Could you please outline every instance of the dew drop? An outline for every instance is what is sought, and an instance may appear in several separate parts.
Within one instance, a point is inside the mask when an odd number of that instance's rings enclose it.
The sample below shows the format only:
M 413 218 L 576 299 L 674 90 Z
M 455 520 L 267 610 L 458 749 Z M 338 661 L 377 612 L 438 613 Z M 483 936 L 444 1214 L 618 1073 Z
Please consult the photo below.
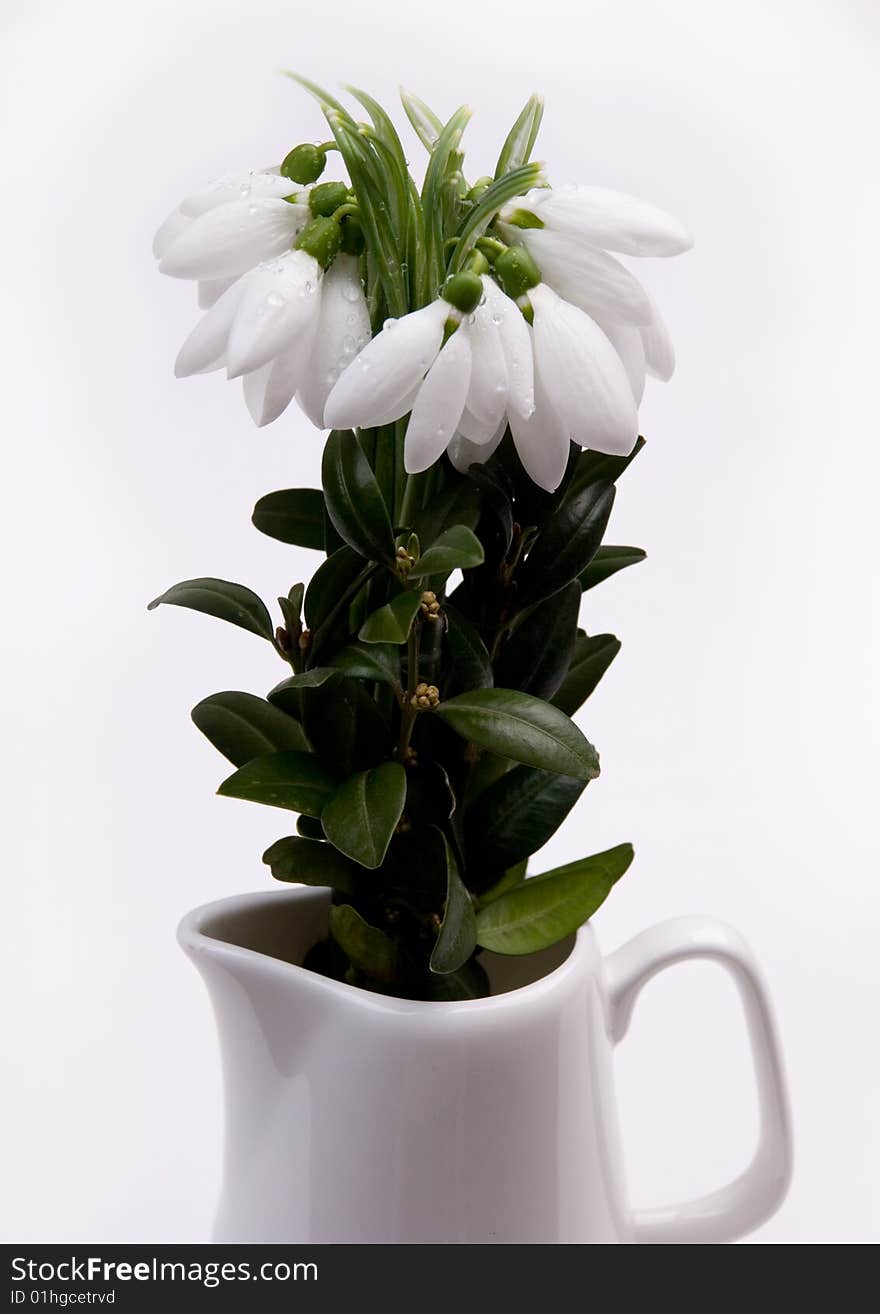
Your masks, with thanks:
M 496 312 L 492 314 L 492 323 L 496 326 L 500 326 L 502 323 L 502 316 Z
M 354 353 L 357 345 L 353 335 L 347 335 L 343 338 L 342 345 L 343 352 L 350 355 Z
M 396 318 L 390 317 L 383 322 L 383 331 L 391 332 L 396 326 L 398 322 Z
M 277 308 L 283 305 L 285 301 L 285 299 L 282 294 L 277 291 L 270 291 L 266 297 L 266 303 L 270 306 Z
M 258 207 L 255 203 L 251 203 L 248 207 L 248 213 L 251 215 L 256 215 L 258 212 Z

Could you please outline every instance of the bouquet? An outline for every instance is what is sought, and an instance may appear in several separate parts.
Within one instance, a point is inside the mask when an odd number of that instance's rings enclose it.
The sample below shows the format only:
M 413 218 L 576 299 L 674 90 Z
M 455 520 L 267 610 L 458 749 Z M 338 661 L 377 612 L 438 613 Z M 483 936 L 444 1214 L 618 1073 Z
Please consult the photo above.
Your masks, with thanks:
M 350 89 L 369 120 L 361 123 L 333 95 L 298 77 L 319 102 L 329 125 L 328 141 L 295 145 L 278 166 L 225 176 L 189 195 L 159 228 L 154 247 L 162 273 L 197 281 L 202 316 L 177 357 L 178 376 L 221 370 L 242 381 L 245 403 L 257 426 L 275 422 L 294 400 L 326 437 L 319 488 L 283 489 L 260 498 L 252 514 L 257 530 L 325 557 L 308 583 L 297 582 L 279 599 L 277 623 L 259 596 L 241 584 L 206 577 L 177 584 L 153 601 L 194 609 L 242 627 L 263 640 L 287 671 L 265 697 L 242 691 L 215 692 L 193 708 L 193 722 L 233 766 L 218 793 L 298 813 L 295 827 L 262 855 L 274 879 L 333 889 L 327 937 L 311 949 L 304 966 L 361 988 L 413 999 L 468 999 L 490 991 L 480 953 L 530 954 L 569 936 L 597 910 L 634 859 L 628 842 L 536 875 L 527 873 L 528 858 L 554 834 L 599 770 L 598 753 L 573 720 L 619 651 L 619 639 L 581 627 L 583 595 L 646 555 L 641 549 L 603 543 L 619 479 L 642 447 L 637 413 L 647 374 L 668 380 L 675 364 L 669 335 L 651 297 L 618 257 L 672 256 L 689 248 L 690 237 L 675 219 L 648 203 L 600 187 L 553 185 L 532 155 L 542 116 L 541 98 L 531 97 L 505 139 L 493 175 L 467 179 L 461 142 L 471 112 L 461 107 L 445 123 L 417 97 L 402 92 L 403 108 L 428 157 L 419 187 L 392 119 L 371 95 Z

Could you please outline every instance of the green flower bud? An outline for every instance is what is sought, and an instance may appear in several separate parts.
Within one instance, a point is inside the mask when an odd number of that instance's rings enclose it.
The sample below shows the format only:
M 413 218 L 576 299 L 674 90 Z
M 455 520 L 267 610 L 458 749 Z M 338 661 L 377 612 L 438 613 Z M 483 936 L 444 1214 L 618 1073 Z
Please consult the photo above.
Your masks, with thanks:
M 281 174 L 300 184 L 307 185 L 313 183 L 321 176 L 326 164 L 326 152 L 316 145 L 305 143 L 297 146 L 288 153 L 283 162 L 280 169 Z
M 340 225 L 328 217 L 319 217 L 314 220 L 301 232 L 294 245 L 296 249 L 300 249 L 313 256 L 326 271 L 339 251 L 341 243 Z
M 480 277 L 475 273 L 464 272 L 454 275 L 448 279 L 442 290 L 441 297 L 463 314 L 471 314 L 479 304 L 483 296 L 483 287 Z
M 512 300 L 517 300 L 541 282 L 541 274 L 532 257 L 523 246 L 512 246 L 495 260 L 495 271 L 501 282 L 505 292 Z
M 309 207 L 314 215 L 320 217 L 329 217 L 348 200 L 348 186 L 342 182 L 327 182 L 319 184 L 311 189 L 309 196 Z
M 543 229 L 545 226 L 544 222 L 535 214 L 531 211 L 525 209 L 517 208 L 512 213 L 504 215 L 504 222 L 520 229 Z
M 364 250 L 365 242 L 363 231 L 359 219 L 354 215 L 350 214 L 344 217 L 341 226 L 341 252 L 359 257 Z

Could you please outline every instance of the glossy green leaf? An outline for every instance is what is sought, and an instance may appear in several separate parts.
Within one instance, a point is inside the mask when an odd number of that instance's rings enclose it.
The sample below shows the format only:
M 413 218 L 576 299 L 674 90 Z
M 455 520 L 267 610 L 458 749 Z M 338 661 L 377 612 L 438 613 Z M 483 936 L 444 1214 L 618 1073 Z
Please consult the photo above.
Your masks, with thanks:
M 328 839 L 339 851 L 364 867 L 374 869 L 381 865 L 403 810 L 406 799 L 406 772 L 399 763 L 388 762 L 369 770 L 356 774 L 341 784 L 327 803 L 321 815 L 322 826 Z
M 552 699 L 553 704 L 571 717 L 578 710 L 592 693 L 621 648 L 621 642 L 614 636 L 607 633 L 590 637 L 582 635 L 577 637 L 570 667 L 560 687 Z
M 394 941 L 384 932 L 366 922 L 350 904 L 341 904 L 330 908 L 329 919 L 330 931 L 335 941 L 346 954 L 354 967 L 376 980 L 388 984 L 396 978 L 398 963 L 398 952 Z
M 442 121 L 419 97 L 401 88 L 399 94 L 408 119 L 422 144 L 427 151 L 431 151 L 443 127 Z
M 454 477 L 441 492 L 431 494 L 426 505 L 415 513 L 413 527 L 421 542 L 431 545 L 450 527 L 461 525 L 473 530 L 478 523 L 481 507 L 480 490 L 471 479 L 452 473 Z
M 400 659 L 398 647 L 393 644 L 368 644 L 354 643 L 341 650 L 333 659 L 333 666 L 349 677 L 374 681 L 394 686 L 400 683 Z
M 364 572 L 363 558 L 348 546 L 343 546 L 326 559 L 315 572 L 306 590 L 304 604 L 306 624 L 314 632 L 339 608 L 340 603 Z
M 525 859 L 506 870 L 497 882 L 486 891 L 480 894 L 477 903 L 478 908 L 491 902 L 509 889 L 520 884 L 525 879 L 529 860 Z
M 555 707 L 521 692 L 495 688 L 471 691 L 441 703 L 434 714 L 442 719 L 464 738 L 511 760 L 587 781 L 599 775 L 599 763 L 596 751 L 570 719 Z
M 543 97 L 532 94 L 511 129 L 502 148 L 495 171 L 496 179 L 529 161 L 540 128 L 544 106 Z
M 259 531 L 279 541 L 320 551 L 324 551 L 324 497 L 320 490 L 310 489 L 285 489 L 268 494 L 258 500 L 252 515 L 252 522 Z
M 341 671 L 335 671 L 339 678 L 312 689 L 300 688 L 297 700 L 300 711 L 299 718 L 319 760 L 339 781 L 376 765 L 390 756 L 392 744 L 390 726 L 385 713 L 360 681 L 344 676 Z M 276 703 L 278 695 L 274 690 L 269 699 Z
M 311 841 L 318 841 L 326 846 L 324 833 L 319 819 L 301 813 L 296 820 L 296 829 L 298 835 Z
M 371 614 L 364 623 L 359 632 L 359 637 L 363 642 L 373 644 L 402 644 L 406 642 L 414 619 L 419 610 L 421 595 L 417 589 L 411 589 L 398 594 L 387 604 Z
M 500 686 L 519 689 L 547 701 L 557 692 L 569 668 L 574 649 L 582 590 L 578 581 L 574 580 L 563 589 L 544 600 L 527 613 L 505 642 L 496 665 L 496 680 Z
M 621 570 L 645 560 L 646 551 L 631 546 L 600 546 L 589 565 L 580 573 L 579 580 L 583 591 L 589 590 Z
M 616 481 L 624 472 L 645 446 L 645 439 L 640 436 L 631 452 L 625 456 L 614 456 L 587 450 L 580 453 L 575 470 L 566 490 L 566 497 L 575 496 L 590 484 L 603 480 Z
M 353 894 L 357 883 L 358 868 L 331 845 L 298 836 L 289 836 L 280 839 L 270 846 L 263 855 L 262 861 L 270 867 L 273 878 L 280 881 L 315 886 L 329 887 L 347 894 Z
M 614 501 L 615 487 L 610 481 L 589 484 L 581 493 L 565 499 L 535 541 L 519 574 L 523 598 L 531 603 L 551 596 L 580 575 L 589 564 L 601 543 Z
M 491 993 L 490 983 L 484 967 L 478 960 L 473 958 L 455 972 L 444 974 L 433 974 L 430 984 L 431 998 L 436 1001 L 451 1002 L 488 997 Z
M 224 691 L 213 695 L 201 701 L 191 712 L 192 720 L 213 745 L 236 766 L 241 766 L 256 757 L 283 750 L 309 752 L 311 747 L 301 725 L 296 719 L 265 700 L 246 692 Z
M 499 953 L 516 955 L 530 953 L 548 947 L 571 933 L 588 920 L 604 901 L 613 886 L 629 867 L 633 857 L 632 845 L 624 844 L 612 849 L 525 880 L 481 908 L 477 915 L 477 938 L 480 945 Z
M 586 787 L 585 781 L 521 765 L 503 775 L 479 796 L 468 811 L 465 829 L 468 871 L 493 871 L 509 869 L 541 848 L 552 836 L 568 815 Z
M 484 559 L 483 547 L 476 535 L 469 529 L 461 524 L 449 528 L 441 534 L 427 550 L 423 552 L 412 572 L 415 577 L 423 577 L 434 575 L 446 575 L 457 569 L 466 570 L 481 565 Z
M 353 432 L 349 430 L 333 430 L 327 439 L 322 464 L 322 481 L 327 510 L 334 527 L 346 543 L 362 556 L 375 561 L 393 563 L 395 547 L 391 521 L 376 478 Z
M 173 586 L 149 604 L 148 609 L 152 610 L 161 604 L 180 606 L 217 617 L 258 635 L 272 642 L 274 637 L 274 631 L 270 615 L 263 601 L 248 588 L 234 583 L 212 578 L 200 578 L 184 581 Z
M 447 620 L 447 630 L 445 639 L 448 655 L 448 663 L 446 669 L 446 694 L 451 695 L 473 689 L 492 687 L 494 680 L 491 660 L 485 646 L 471 622 L 453 606 L 447 603 L 444 607 Z
M 217 791 L 220 795 L 262 803 L 320 817 L 325 804 L 335 791 L 335 780 L 313 755 L 294 751 L 284 751 L 261 756 L 250 761 L 222 783 Z
M 435 831 L 444 845 L 447 880 L 445 908 L 439 932 L 430 960 L 431 972 L 443 974 L 455 972 L 467 962 L 476 947 L 476 925 L 474 909 L 471 898 L 460 877 L 454 855 L 447 839 L 440 831 Z

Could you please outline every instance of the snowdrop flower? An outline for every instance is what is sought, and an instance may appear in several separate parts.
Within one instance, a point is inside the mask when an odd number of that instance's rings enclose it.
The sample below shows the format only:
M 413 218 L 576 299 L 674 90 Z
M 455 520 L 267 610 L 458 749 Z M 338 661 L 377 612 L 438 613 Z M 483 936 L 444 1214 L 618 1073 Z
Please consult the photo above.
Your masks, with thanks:
M 283 412 L 299 390 L 302 408 L 314 419 L 321 415 L 329 388 L 369 336 L 369 318 L 356 258 L 350 251 L 337 254 L 342 239 L 339 224 L 327 216 L 314 219 L 297 240 L 297 246 L 247 272 L 226 289 L 199 322 L 182 347 L 174 368 L 178 377 L 226 368 L 229 379 L 243 377 L 244 399 L 257 426 L 269 424 Z
M 426 469 L 438 459 L 460 430 L 474 446 L 488 445 L 505 425 L 508 413 L 526 417 L 534 410 L 532 355 L 528 328 L 519 310 L 488 276 L 468 272 L 451 277 L 437 301 L 386 325 L 355 360 L 330 393 L 325 410 L 325 423 L 334 427 L 372 427 L 388 423 L 410 412 L 404 451 L 406 470 L 413 474 Z
M 688 250 L 693 244 L 691 236 L 675 218 L 653 204 L 607 188 L 569 185 L 558 188 L 536 188 L 509 203 L 500 213 L 501 222 L 518 226 L 529 239 L 539 232 L 632 256 L 673 256 Z
M 202 308 L 212 306 L 235 278 L 261 261 L 286 251 L 311 217 L 307 192 L 299 193 L 294 181 L 270 170 L 224 175 L 187 196 L 158 228 L 153 241 L 153 254 L 160 262 L 160 270 L 175 277 L 199 279 L 199 303 Z

